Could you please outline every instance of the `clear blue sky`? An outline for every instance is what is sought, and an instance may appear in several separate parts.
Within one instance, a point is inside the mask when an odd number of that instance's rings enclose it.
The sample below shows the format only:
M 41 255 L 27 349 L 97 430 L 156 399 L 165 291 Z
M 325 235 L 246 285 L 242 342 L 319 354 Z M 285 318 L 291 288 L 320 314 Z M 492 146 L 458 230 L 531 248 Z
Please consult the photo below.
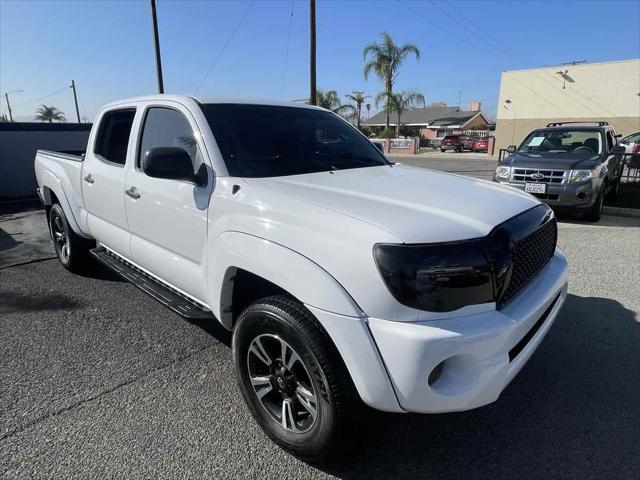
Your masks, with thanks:
M 640 58 L 640 2 L 636 1 L 421 1 L 404 0 L 348 1 L 317 0 L 318 88 L 336 89 L 341 96 L 355 89 L 374 95 L 382 89 L 376 78 L 364 82 L 362 52 L 364 45 L 376 39 L 379 32 L 388 31 L 398 43 L 413 41 L 422 51 L 421 61 L 408 60 L 400 75 L 396 89 L 420 89 L 429 101 L 443 101 L 456 106 L 460 90 L 463 107 L 472 99 L 482 100 L 484 110 L 492 117 L 495 113 L 501 71 L 559 64 L 573 60 L 604 61 Z M 83 116 L 91 120 L 100 106 L 110 100 L 156 92 L 149 1 L 32 1 L 0 0 L 0 91 L 25 90 L 10 95 L 15 117 L 32 115 L 40 102 L 63 109 L 70 121 L 75 119 L 71 90 L 66 89 L 39 102 L 32 101 L 66 87 L 75 78 Z M 291 100 L 308 97 L 308 1 L 239 0 L 235 1 L 158 1 L 158 10 L 166 92 L 193 94 L 236 27 L 237 31 L 199 92 L 205 96 L 242 97 Z M 285 66 L 290 18 L 291 24 L 286 71 Z M 7 112 L 3 97 L 0 112 Z

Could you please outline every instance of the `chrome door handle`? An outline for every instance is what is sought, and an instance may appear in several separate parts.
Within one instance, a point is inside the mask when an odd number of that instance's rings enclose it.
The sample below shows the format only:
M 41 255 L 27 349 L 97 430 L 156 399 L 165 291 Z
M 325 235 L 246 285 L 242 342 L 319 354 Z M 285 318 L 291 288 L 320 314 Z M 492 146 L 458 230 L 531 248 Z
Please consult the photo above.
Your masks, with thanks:
M 93 184 L 95 181 L 92 177 L 92 176 L 93 175 L 89 174 L 85 176 L 84 179 L 87 183 Z
M 134 199 L 138 199 L 142 196 L 137 192 L 137 189 L 136 188 L 132 186 L 130 189 L 125 190 L 125 194 L 126 194 L 132 198 Z

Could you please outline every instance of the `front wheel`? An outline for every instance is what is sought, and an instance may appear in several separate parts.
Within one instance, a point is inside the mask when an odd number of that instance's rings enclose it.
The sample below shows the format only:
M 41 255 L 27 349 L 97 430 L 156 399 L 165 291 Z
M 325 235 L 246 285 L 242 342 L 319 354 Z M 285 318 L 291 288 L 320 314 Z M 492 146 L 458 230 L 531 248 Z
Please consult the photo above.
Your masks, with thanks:
M 89 252 L 90 248 L 94 247 L 94 242 L 83 238 L 76 234 L 72 229 L 69 224 L 63 209 L 59 204 L 54 204 L 51 208 L 48 215 L 49 229 L 56 253 L 61 264 L 68 270 L 74 272 L 81 272 L 86 270 L 92 263 Z
M 596 199 L 593 206 L 584 214 L 584 219 L 591 222 L 598 222 L 601 218 L 603 207 L 604 193 L 605 187 L 603 186 Z
M 335 347 L 309 311 L 301 304 L 285 296 L 274 296 L 257 301 L 248 307 L 240 316 L 233 332 L 232 351 L 236 378 L 245 401 L 254 418 L 266 434 L 281 447 L 297 456 L 310 461 L 323 461 L 343 451 L 355 397 L 355 389 Z

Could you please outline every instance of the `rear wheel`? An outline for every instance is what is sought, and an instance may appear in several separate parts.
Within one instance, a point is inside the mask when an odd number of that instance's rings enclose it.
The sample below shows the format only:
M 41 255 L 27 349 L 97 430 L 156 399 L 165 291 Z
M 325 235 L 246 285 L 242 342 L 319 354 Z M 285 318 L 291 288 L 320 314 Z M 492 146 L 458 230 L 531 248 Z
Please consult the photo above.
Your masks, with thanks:
M 232 346 L 235 374 L 244 399 L 257 423 L 269 437 L 284 449 L 304 459 L 312 461 L 322 461 L 341 453 L 351 421 L 356 394 L 348 373 L 331 341 L 308 310 L 298 302 L 285 296 L 275 296 L 260 300 L 249 306 L 240 316 L 234 330 Z
M 82 238 L 73 231 L 68 222 L 63 209 L 59 204 L 54 204 L 49 211 L 49 227 L 51 236 L 57 256 L 63 266 L 68 270 L 74 272 L 79 272 L 87 270 L 92 263 L 90 256 L 89 251 L 94 245 L 92 241 Z

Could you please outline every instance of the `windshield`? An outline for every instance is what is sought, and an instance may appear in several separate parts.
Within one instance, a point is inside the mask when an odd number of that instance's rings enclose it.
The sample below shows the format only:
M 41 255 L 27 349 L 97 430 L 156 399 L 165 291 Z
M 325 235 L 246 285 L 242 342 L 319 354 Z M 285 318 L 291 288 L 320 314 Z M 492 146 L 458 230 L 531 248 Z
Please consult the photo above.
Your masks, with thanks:
M 283 176 L 325 171 L 388 165 L 387 161 L 375 146 L 355 129 L 329 112 L 305 108 L 241 104 L 204 104 L 202 109 L 209 123 L 230 175 L 240 177 L 262 177 Z
M 563 153 L 585 155 L 593 155 L 602 153 L 602 137 L 600 132 L 596 130 L 555 130 L 551 131 L 535 131 L 530 134 L 519 147 L 518 153 Z

